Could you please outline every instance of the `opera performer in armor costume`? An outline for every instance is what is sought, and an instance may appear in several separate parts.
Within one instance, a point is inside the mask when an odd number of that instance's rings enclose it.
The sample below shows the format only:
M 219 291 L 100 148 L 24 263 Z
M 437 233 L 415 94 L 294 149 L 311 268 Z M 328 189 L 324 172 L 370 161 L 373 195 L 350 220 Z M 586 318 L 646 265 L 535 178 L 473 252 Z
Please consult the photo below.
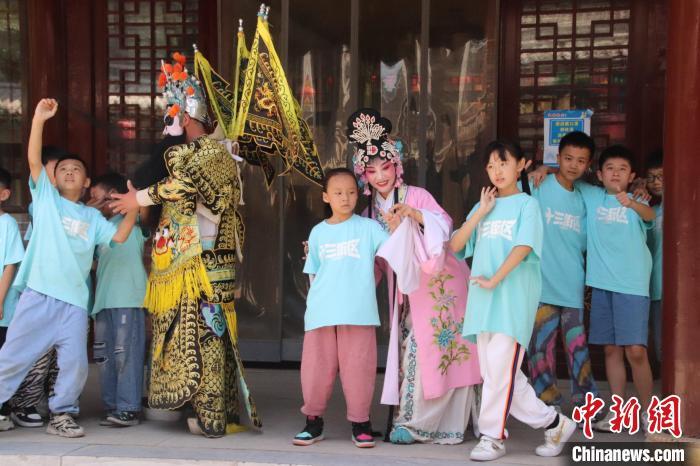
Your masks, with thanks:
M 136 205 L 143 206 L 160 205 L 162 209 L 153 240 L 151 268 L 144 305 L 151 314 L 153 336 L 151 346 L 151 374 L 148 403 L 151 408 L 176 410 L 190 401 L 197 417 L 188 419 L 189 431 L 209 437 L 217 437 L 240 430 L 240 405 L 244 406 L 253 426 L 258 428 L 262 425 L 245 381 L 237 341 L 234 301 L 234 266 L 244 234 L 243 222 L 236 209 L 242 193 L 237 163 L 224 146 L 207 135 L 209 124 L 206 96 L 201 82 L 187 72 L 184 55 L 175 52 L 173 64 L 163 64 L 159 82 L 167 102 L 164 134 L 172 138 L 184 135 L 185 143 L 168 147 L 162 155 L 168 176 L 138 191 L 131 186 L 127 194 L 118 196 L 113 206 L 118 211 Z

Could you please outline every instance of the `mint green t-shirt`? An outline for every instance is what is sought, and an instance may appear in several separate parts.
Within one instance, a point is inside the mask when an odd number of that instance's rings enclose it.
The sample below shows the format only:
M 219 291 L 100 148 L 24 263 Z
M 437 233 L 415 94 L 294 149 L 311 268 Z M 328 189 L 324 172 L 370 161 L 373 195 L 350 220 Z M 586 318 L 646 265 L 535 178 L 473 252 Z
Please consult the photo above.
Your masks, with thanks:
M 312 230 L 309 237 L 309 251 L 304 268 L 304 273 L 315 275 L 307 297 L 307 306 L 305 316 L 305 331 L 327 326 L 348 325 L 380 326 L 379 320 L 374 271 L 375 254 L 388 235 L 375 220 L 354 215 L 340 224 L 330 224 L 324 221 L 316 225 Z
M 662 248 L 663 232 L 663 203 L 653 207 L 656 213 L 656 217 L 653 228 L 649 230 L 647 243 L 652 255 L 652 267 L 650 289 L 650 296 L 651 300 L 661 300 L 663 295 L 662 290 L 662 274 L 663 252 Z
M 23 259 L 24 253 L 24 249 L 20 233 L 17 222 L 10 214 L 5 213 L 0 216 L 0 275 L 4 270 L 5 266 L 20 263 Z M 16 305 L 19 298 L 19 293 L 10 286 L 3 302 L 3 316 L 0 320 L 0 327 L 8 327 L 13 317 Z
M 604 188 L 581 182 L 575 185 L 582 194 L 587 212 L 587 254 L 586 285 L 600 289 L 625 294 L 648 297 L 652 263 L 651 254 L 647 245 L 647 231 L 653 226 L 653 222 L 646 222 L 632 209 L 623 207 L 613 194 L 608 194 Z
M 542 280 L 542 290 L 541 303 L 579 309 L 583 308 L 585 273 L 584 256 L 586 249 L 586 211 L 582 196 L 578 190 L 569 191 L 560 184 L 554 174 L 549 174 L 538 188 L 531 188 L 533 198 L 538 200 L 543 219 L 544 237 L 541 262 Z
M 21 292 L 27 287 L 46 295 L 84 309 L 88 309 L 88 291 L 87 280 L 92 264 L 96 244 L 109 244 L 116 231 L 116 227 L 105 219 L 99 211 L 80 203 L 75 203 L 63 198 L 49 180 L 43 168 L 41 174 L 36 183 L 30 177 L 29 184 L 33 202 L 33 230 L 26 253 L 13 284 L 14 288 Z
M 129 308 L 141 308 L 145 297 L 147 277 L 143 261 L 144 243 L 147 238 L 144 234 L 142 229 L 137 226 L 133 228 L 127 240 L 123 244 L 102 245 L 97 248 L 98 265 L 96 273 L 97 281 L 94 304 L 90 315 L 95 315 L 104 309 Z M 108 220 L 116 227 L 122 222 L 123 216 L 117 215 Z
M 28 213 L 30 220 L 30 221 L 27 226 L 24 237 L 23 238 L 25 242 L 29 242 L 30 238 L 31 238 L 32 228 L 32 224 L 31 220 L 33 213 L 33 205 L 30 201 L 30 203 L 28 206 Z
M 480 222 L 463 249 L 456 254 L 461 259 L 473 256 L 471 277 L 482 276 L 490 279 L 501 266 L 515 246 L 529 246 L 533 251 L 492 290 L 481 288 L 470 281 L 462 336 L 474 341 L 477 334 L 488 332 L 501 333 L 512 337 L 527 348 L 533 330 L 535 317 L 540 299 L 542 286 L 540 259 L 542 253 L 543 233 L 542 217 L 537 200 L 527 194 L 522 193 L 502 198 L 497 198 L 496 204 L 489 214 Z M 467 217 L 471 217 L 479 207 L 478 202 Z

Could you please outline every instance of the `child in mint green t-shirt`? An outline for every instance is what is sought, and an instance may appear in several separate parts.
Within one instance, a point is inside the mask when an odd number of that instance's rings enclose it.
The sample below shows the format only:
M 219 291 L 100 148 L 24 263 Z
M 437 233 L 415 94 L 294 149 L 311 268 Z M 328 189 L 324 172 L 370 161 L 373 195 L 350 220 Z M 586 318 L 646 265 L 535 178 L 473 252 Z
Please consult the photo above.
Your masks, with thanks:
M 103 245 L 97 248 L 98 263 L 96 272 L 97 282 L 94 303 L 91 314 L 95 320 L 94 358 L 100 370 L 101 393 L 105 415 L 101 423 L 105 425 L 130 426 L 138 424 L 141 404 L 145 350 L 145 312 L 142 308 L 146 290 L 147 277 L 143 261 L 144 243 L 148 236 L 137 226 L 131 232 L 126 242 L 113 246 Z M 90 204 L 98 209 L 116 228 L 125 217 L 114 214 L 108 206 L 112 193 L 125 193 L 127 189 L 126 179 L 117 173 L 108 173 L 95 179 L 90 190 Z
M 88 291 L 86 281 L 92 264 L 95 247 L 100 244 L 121 243 L 126 241 L 136 219 L 137 211 L 130 211 L 118 228 L 111 224 L 95 209 L 83 204 L 81 199 L 90 182 L 86 165 L 77 155 L 66 156 L 57 162 L 55 168 L 55 185 L 51 183 L 41 159 L 41 143 L 44 124 L 56 114 L 59 104 L 53 99 L 42 99 L 36 107 L 28 144 L 29 186 L 33 203 L 33 232 L 25 255 L 12 286 L 22 292 L 9 328 L 5 344 L 0 351 L 0 403 L 5 403 L 12 397 L 35 362 L 51 348 L 56 347 L 60 367 L 53 396 L 49 400 L 50 418 L 46 433 L 66 437 L 81 437 L 85 433 L 72 416 L 78 411 L 77 401 L 87 378 Z M 15 427 L 6 414 L 6 409 L 0 409 L 0 432 Z
M 592 288 L 589 344 L 605 345 L 606 372 L 623 376 L 609 378 L 611 393 L 625 399 L 626 376 L 625 358 L 632 367 L 633 381 L 638 394 L 642 412 L 642 430 L 646 429 L 647 420 L 645 411 L 651 399 L 653 379 L 647 355 L 649 304 L 649 286 L 652 267 L 652 257 L 646 243 L 648 230 L 652 227 L 656 214 L 646 202 L 637 200 L 627 190 L 635 175 L 633 168 L 634 157 L 630 150 L 622 146 L 612 146 L 605 149 L 599 157 L 597 175 L 604 187 L 593 186 L 586 183 L 576 183 L 582 195 L 587 209 L 587 257 L 586 284 Z M 609 432 L 614 414 L 610 410 L 605 418 L 596 424 L 596 429 Z
M 647 244 L 652 255 L 652 266 L 650 286 L 650 316 L 652 323 L 656 359 L 661 363 L 662 357 L 662 296 L 662 271 L 663 253 L 662 249 L 663 237 L 663 192 L 664 188 L 663 169 L 663 154 L 660 150 L 652 153 L 647 163 L 647 169 L 646 186 L 648 191 L 653 197 L 656 202 L 653 206 L 656 216 L 653 228 L 649 230 Z
M 471 211 L 462 227 L 454 233 L 449 245 L 459 258 L 473 257 L 463 335 L 476 340 L 483 385 L 478 428 L 482 434 L 479 444 L 470 452 L 470 459 L 477 461 L 493 460 L 505 455 L 506 421 L 509 413 L 534 428 L 545 428 L 545 442 L 534 451 L 541 456 L 556 456 L 561 453 L 566 442 L 576 429 L 576 423 L 539 399 L 520 367 L 531 336 L 542 287 L 540 266 L 543 236 L 543 226 L 538 200 L 518 190 L 517 183 L 525 169 L 526 159 L 517 145 L 500 142 L 491 142 L 484 153 L 484 162 L 490 181 L 496 187 L 482 189 L 481 200 Z
M 306 416 L 306 426 L 293 439 L 294 445 L 307 446 L 323 439 L 323 418 L 337 375 L 339 371 L 347 407 L 347 419 L 352 423 L 352 439 L 356 446 L 363 448 L 374 447 L 374 441 L 369 416 L 374 389 L 377 361 L 376 327 L 380 324 L 377 305 L 374 272 L 375 254 L 388 235 L 375 220 L 357 216 L 354 212 L 358 197 L 358 185 L 353 173 L 344 167 L 326 171 L 323 200 L 330 205 L 332 215 L 312 229 L 308 243 L 308 253 L 303 272 L 312 276 L 312 284 L 308 293 L 305 317 L 305 331 L 301 364 L 301 383 L 304 403 L 301 410 Z
M 595 144 L 591 137 L 579 130 L 565 135 L 560 141 L 557 159 L 559 169 L 553 174 L 545 175 L 542 182 L 532 187 L 532 196 L 539 202 L 543 217 L 544 235 L 541 266 L 543 283 L 542 294 L 528 351 L 528 358 L 531 382 L 538 395 L 545 403 L 561 407 L 563 397 L 557 383 L 556 368 L 556 350 L 560 334 L 570 376 L 572 405 L 582 405 L 588 392 L 598 397 L 598 391 L 593 376 L 584 324 L 585 254 L 587 245 L 586 224 L 586 209 L 581 193 L 575 188 L 575 184 L 589 168 L 595 151 Z
M 10 287 L 15 274 L 17 266 L 21 261 L 24 255 L 24 249 L 16 220 L 9 214 L 3 211 L 2 206 L 10 197 L 11 179 L 10 173 L 0 167 L 0 348 L 4 344 L 7 328 L 12 319 L 17 301 L 19 297 L 18 293 Z

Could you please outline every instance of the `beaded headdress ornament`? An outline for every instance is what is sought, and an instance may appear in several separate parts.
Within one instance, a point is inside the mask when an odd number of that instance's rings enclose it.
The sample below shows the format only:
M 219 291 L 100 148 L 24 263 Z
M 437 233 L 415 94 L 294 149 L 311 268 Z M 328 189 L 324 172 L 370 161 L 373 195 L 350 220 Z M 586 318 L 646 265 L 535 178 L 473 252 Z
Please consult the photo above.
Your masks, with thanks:
M 366 175 L 366 167 L 374 159 L 378 157 L 391 162 L 396 166 L 396 177 L 395 188 L 403 184 L 403 169 L 401 161 L 401 142 L 392 140 L 389 135 L 393 126 L 388 119 L 382 117 L 376 109 L 368 108 L 363 108 L 351 115 L 348 120 L 347 134 L 349 139 L 355 146 L 353 158 L 354 173 L 358 175 L 360 183 L 364 188 L 364 194 L 369 195 L 370 191 Z

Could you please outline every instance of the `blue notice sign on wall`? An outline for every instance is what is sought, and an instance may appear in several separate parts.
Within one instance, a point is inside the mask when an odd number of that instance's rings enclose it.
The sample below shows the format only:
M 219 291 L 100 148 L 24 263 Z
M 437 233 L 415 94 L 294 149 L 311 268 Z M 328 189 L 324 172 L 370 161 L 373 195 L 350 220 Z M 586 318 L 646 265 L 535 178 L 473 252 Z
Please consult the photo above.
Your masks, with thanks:
M 558 152 L 558 148 L 561 138 L 567 134 L 574 131 L 582 131 L 590 136 L 590 129 L 591 117 L 593 113 L 591 110 L 552 110 L 544 112 L 544 149 L 543 160 L 546 165 L 552 165 L 556 166 L 556 160 Z

